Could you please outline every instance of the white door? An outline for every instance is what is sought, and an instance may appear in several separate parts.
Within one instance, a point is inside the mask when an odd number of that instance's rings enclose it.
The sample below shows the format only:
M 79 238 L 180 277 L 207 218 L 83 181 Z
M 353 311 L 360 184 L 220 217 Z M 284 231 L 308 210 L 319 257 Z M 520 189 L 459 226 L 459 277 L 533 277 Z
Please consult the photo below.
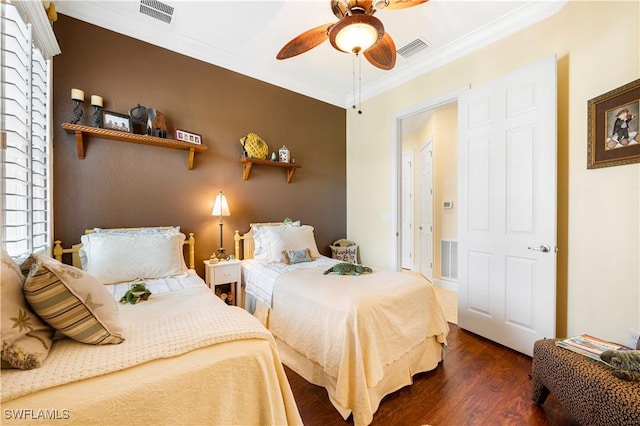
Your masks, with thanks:
M 556 57 L 551 56 L 471 90 L 461 96 L 459 106 L 459 283 L 459 323 L 461 327 L 523 353 L 532 355 L 533 343 L 538 339 L 555 336 L 556 290 Z
M 414 242 L 413 230 L 414 208 L 413 183 L 414 163 L 412 151 L 403 152 L 402 159 L 402 268 L 412 270 L 414 269 L 414 256 L 413 252 Z
M 420 273 L 433 282 L 433 148 L 433 144 L 431 138 L 420 148 L 419 157 L 419 212 L 420 218 L 419 231 L 420 253 Z

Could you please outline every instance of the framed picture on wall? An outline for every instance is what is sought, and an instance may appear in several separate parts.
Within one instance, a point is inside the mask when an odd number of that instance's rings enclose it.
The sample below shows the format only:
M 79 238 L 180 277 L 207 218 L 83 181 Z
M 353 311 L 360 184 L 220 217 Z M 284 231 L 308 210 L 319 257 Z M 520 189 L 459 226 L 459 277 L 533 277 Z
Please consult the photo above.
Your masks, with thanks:
M 131 125 L 130 118 L 128 115 L 116 113 L 114 112 L 103 110 L 102 117 L 102 128 L 106 129 L 115 130 L 126 132 L 131 132 Z
M 201 145 L 202 143 L 202 139 L 201 135 L 193 133 L 178 129 L 175 129 L 175 139 L 178 140 L 182 141 L 196 144 Z
M 640 111 L 640 79 L 632 82 L 601 95 L 588 101 L 588 150 L 587 168 L 590 169 L 636 163 L 640 162 L 640 140 L 638 120 Z

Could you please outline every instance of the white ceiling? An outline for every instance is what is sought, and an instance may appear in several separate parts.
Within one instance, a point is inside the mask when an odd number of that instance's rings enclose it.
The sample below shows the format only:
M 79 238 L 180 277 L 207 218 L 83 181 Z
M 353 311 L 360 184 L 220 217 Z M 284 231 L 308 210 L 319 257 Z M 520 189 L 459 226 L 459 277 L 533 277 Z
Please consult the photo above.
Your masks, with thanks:
M 316 26 L 337 21 L 330 9 L 330 0 L 246 1 L 199 1 L 167 0 L 162 2 L 174 8 L 171 24 L 140 14 L 140 1 L 93 1 L 57 0 L 56 5 L 58 12 L 95 25 L 240 73 L 340 107 L 350 107 L 353 103 L 353 56 L 335 50 L 328 41 L 301 55 L 282 61 L 275 58 L 281 47 L 296 36 Z M 557 13 L 566 4 L 566 0 L 532 1 L 482 1 L 432 0 L 418 6 L 401 10 L 383 10 L 376 13 L 398 48 L 419 38 L 429 43 L 429 47 L 406 59 L 398 55 L 396 66 L 389 72 L 371 66 L 363 57 L 361 91 L 360 98 L 364 100 Z

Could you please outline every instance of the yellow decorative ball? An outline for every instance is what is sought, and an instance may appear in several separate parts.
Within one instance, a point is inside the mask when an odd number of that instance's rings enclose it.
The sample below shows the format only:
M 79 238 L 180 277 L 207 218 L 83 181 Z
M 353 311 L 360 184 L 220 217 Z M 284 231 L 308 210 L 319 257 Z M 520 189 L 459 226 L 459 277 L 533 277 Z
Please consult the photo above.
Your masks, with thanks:
M 263 160 L 267 158 L 269 153 L 269 149 L 267 143 L 261 138 L 257 135 L 253 133 L 250 133 L 240 139 L 240 142 L 244 150 L 248 156 L 252 158 L 263 159 Z

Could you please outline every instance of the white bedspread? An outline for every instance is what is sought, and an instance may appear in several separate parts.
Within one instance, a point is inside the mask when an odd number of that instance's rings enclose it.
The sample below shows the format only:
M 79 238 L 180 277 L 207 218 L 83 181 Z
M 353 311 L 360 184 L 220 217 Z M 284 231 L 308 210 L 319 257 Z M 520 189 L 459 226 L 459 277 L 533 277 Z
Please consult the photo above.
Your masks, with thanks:
M 121 370 L 157 359 L 174 357 L 196 349 L 217 343 L 240 339 L 260 339 L 272 341 L 272 337 L 255 319 L 239 308 L 227 306 L 206 287 L 196 286 L 177 291 L 154 294 L 149 300 L 133 305 L 120 305 L 121 319 L 126 340 L 118 345 L 106 345 L 94 346 L 82 344 L 66 338 L 54 342 L 52 350 L 43 367 L 32 370 L 2 370 L 2 403 L 33 392 Z
M 132 283 L 139 282 L 144 282 L 149 290 L 155 295 L 184 289 L 200 287 L 207 288 L 207 286 L 194 270 L 188 270 L 187 273 L 176 276 L 153 279 L 141 279 L 129 282 L 125 282 L 105 285 L 105 287 L 112 295 L 117 302 L 121 299 L 131 286 Z
M 271 306 L 273 290 L 277 278 L 284 273 L 299 269 L 312 269 L 321 268 L 328 269 L 340 261 L 323 256 L 311 262 L 304 262 L 292 265 L 288 265 L 280 262 L 274 263 L 252 259 L 243 261 L 243 275 L 242 279 L 245 284 L 245 289 L 246 293 L 250 294 L 267 306 Z
M 247 280 L 247 292 L 252 291 L 262 303 L 271 286 L 272 296 L 269 300 L 268 328 L 277 339 L 322 368 L 323 373 L 331 378 L 328 382 L 335 383 L 328 390 L 332 401 L 343 415 L 351 410 L 356 425 L 370 424 L 380 398 L 373 396 L 369 392 L 385 379 L 385 369 L 395 362 L 415 355 L 415 350 L 428 346 L 427 341 L 434 338 L 444 345 L 449 328 L 432 287 L 428 282 L 409 274 L 376 270 L 372 273 L 358 276 L 322 275 L 336 261 L 329 259 L 331 263 L 313 262 L 291 266 L 269 263 L 260 273 L 255 262 L 246 272 L 245 279 L 263 277 L 269 280 L 259 282 L 255 288 L 250 288 Z

